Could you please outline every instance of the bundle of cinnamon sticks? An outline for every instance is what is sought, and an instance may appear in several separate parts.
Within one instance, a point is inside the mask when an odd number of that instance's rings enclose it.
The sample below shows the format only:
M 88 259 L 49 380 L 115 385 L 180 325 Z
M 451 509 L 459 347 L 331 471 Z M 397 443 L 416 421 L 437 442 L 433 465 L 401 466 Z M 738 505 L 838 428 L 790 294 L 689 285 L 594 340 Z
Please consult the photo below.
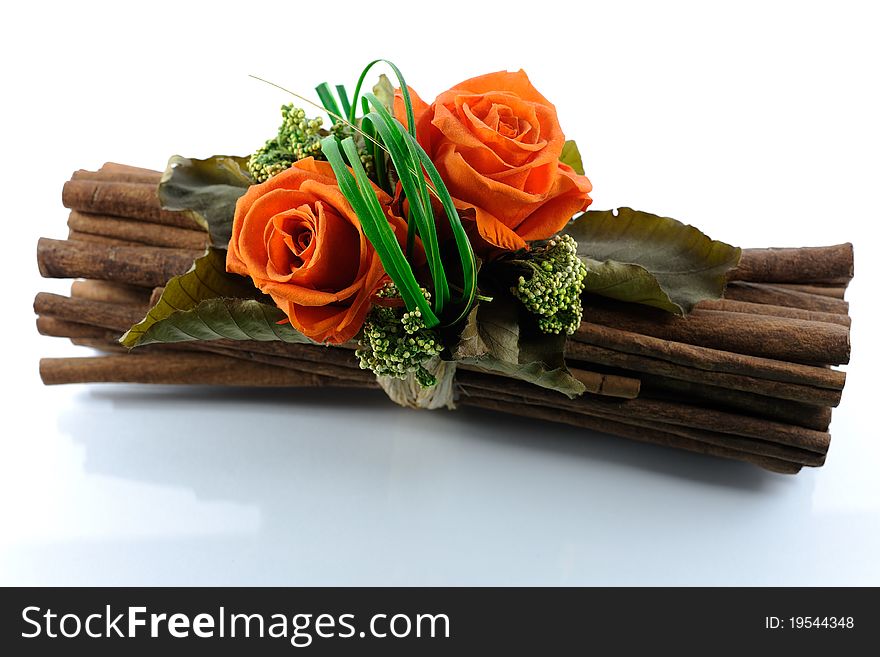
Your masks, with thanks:
M 854 273 L 852 244 L 825 247 L 745 250 L 740 266 L 732 272 L 724 299 L 701 303 L 686 319 L 639 306 L 586 297 L 582 327 L 569 340 L 566 356 L 573 373 L 589 391 L 573 401 L 556 392 L 472 368 L 459 367 L 456 377 L 459 404 L 572 425 L 637 440 L 753 463 L 774 472 L 797 473 L 803 466 L 822 466 L 830 443 L 831 409 L 840 402 L 846 373 L 829 367 L 849 362 L 849 319 L 845 290 Z M 376 388 L 374 374 L 360 369 L 350 348 L 222 340 L 148 346 L 128 353 L 116 343 L 121 334 L 145 315 L 157 292 L 171 277 L 185 272 L 208 244 L 208 234 L 186 215 L 161 209 L 156 193 L 160 172 L 109 163 L 97 171 L 76 171 L 64 187 L 62 201 L 70 211 L 68 240 L 40 239 L 37 260 L 43 277 L 74 279 L 69 297 L 41 292 L 35 299 L 38 332 L 101 350 L 106 355 L 42 360 L 39 367 L 45 384 L 104 382 L 308 387 L 323 386 Z

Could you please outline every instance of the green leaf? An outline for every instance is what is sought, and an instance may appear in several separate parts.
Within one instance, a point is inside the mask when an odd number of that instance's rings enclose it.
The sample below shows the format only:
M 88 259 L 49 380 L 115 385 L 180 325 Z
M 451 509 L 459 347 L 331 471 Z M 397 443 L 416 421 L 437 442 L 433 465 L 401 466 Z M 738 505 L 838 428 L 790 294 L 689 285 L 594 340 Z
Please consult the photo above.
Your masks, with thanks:
M 511 297 L 496 295 L 491 302 L 483 301 L 470 311 L 459 342 L 452 355 L 456 361 L 525 381 L 541 387 L 558 391 L 573 399 L 585 391 L 583 384 L 572 376 L 565 365 L 564 354 L 566 336 L 547 335 L 537 330 L 533 318 L 523 312 L 519 303 Z
M 584 175 L 584 169 L 582 159 L 578 148 L 574 140 L 569 140 L 564 143 L 559 159 L 562 163 L 572 167 L 577 174 Z
M 230 239 L 236 202 L 253 182 L 247 170 L 247 158 L 231 156 L 215 156 L 201 160 L 176 155 L 171 157 L 158 189 L 158 194 L 162 207 L 167 210 L 186 212 L 210 234 L 213 246 L 226 249 Z
M 221 339 L 271 341 L 277 340 L 296 343 L 311 342 L 288 323 L 277 324 L 287 319 L 285 314 L 256 289 L 248 279 L 225 272 L 226 253 L 218 249 L 209 249 L 205 255 L 197 260 L 189 272 L 171 279 L 165 287 L 160 299 L 143 320 L 131 328 L 119 341 L 130 348 L 149 344 Z
M 394 88 L 389 78 L 384 74 L 380 74 L 378 82 L 373 86 L 372 90 L 373 94 L 377 97 L 384 107 L 390 111 L 393 109 L 394 92 Z
M 600 261 L 589 258 L 581 257 L 588 270 L 585 280 L 585 291 L 595 294 L 629 302 L 652 306 L 677 314 L 683 314 L 683 309 L 670 298 L 660 285 L 656 277 L 642 266 L 614 261 Z
M 641 303 L 681 315 L 688 313 L 698 301 L 721 298 L 724 290 L 727 273 L 738 264 L 742 249 L 709 238 L 697 229 L 673 219 L 625 208 L 614 211 L 589 211 L 579 216 L 564 230 L 578 242 L 578 252 L 589 270 L 585 281 L 586 291 L 626 302 Z

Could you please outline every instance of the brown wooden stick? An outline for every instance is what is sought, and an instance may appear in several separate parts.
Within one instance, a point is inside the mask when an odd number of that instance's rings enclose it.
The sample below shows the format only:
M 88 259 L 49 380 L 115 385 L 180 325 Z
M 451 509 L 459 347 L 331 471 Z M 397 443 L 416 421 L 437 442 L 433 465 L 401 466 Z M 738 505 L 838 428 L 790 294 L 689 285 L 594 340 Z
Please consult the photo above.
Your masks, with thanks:
M 702 443 L 765 457 L 777 458 L 785 461 L 814 467 L 823 465 L 826 455 L 796 448 L 743 437 L 733 436 L 684 426 L 680 426 L 637 418 L 615 419 L 605 417 L 605 419 L 648 430 L 658 430 Z M 463 392 L 473 397 L 485 397 L 489 399 L 521 405 L 534 406 L 551 410 L 559 410 L 558 408 L 546 403 L 536 403 L 531 400 L 499 392 L 492 392 L 489 396 L 481 392 L 479 388 L 471 388 L 464 384 Z M 598 417 L 585 412 L 584 417 Z M 575 410 L 566 410 L 565 412 L 579 412 Z
M 680 365 L 661 359 L 648 357 L 584 343 L 573 342 L 567 346 L 566 354 L 568 358 L 577 362 L 587 362 L 634 372 L 651 374 L 694 383 L 710 385 L 782 399 L 796 401 L 819 406 L 835 406 L 840 403 L 841 391 L 786 382 L 782 382 L 732 373 L 712 371 Z
M 81 233 L 96 235 L 152 246 L 200 250 L 204 250 L 209 244 L 209 235 L 204 231 L 160 225 L 142 221 L 125 219 L 110 216 L 84 213 L 72 210 L 68 219 L 68 225 L 71 230 Z
M 109 354 L 128 354 L 129 350 L 117 342 L 110 340 L 100 338 L 82 337 L 71 337 L 70 342 L 75 345 L 91 348 Z
M 147 176 L 154 176 L 161 177 L 162 171 L 125 164 L 107 161 L 103 164 L 99 171 L 103 173 L 122 173 L 137 174 Z
M 632 426 L 606 419 L 590 417 L 574 413 L 493 400 L 482 397 L 462 399 L 461 403 L 485 409 L 523 417 L 567 424 L 577 427 L 606 433 L 645 443 L 656 444 L 713 456 L 749 462 L 771 471 L 783 474 L 794 474 L 800 471 L 802 466 L 778 459 L 759 456 L 683 438 L 658 430 Z
M 91 180 L 72 180 L 65 183 L 62 193 L 62 201 L 65 207 L 83 212 L 136 219 L 166 225 L 197 230 L 201 227 L 186 213 L 162 210 L 156 191 L 155 185 L 139 183 L 121 182 L 110 182 Z
M 845 300 L 800 292 L 782 287 L 765 284 L 736 281 L 729 283 L 724 294 L 725 298 L 750 302 L 776 305 L 837 314 L 848 314 L 849 304 Z
M 831 246 L 819 247 L 786 248 L 744 249 L 739 266 L 730 273 L 729 280 L 738 280 L 758 282 L 797 283 L 845 283 L 852 279 L 854 270 L 853 244 L 848 243 Z
M 537 402 L 548 402 L 556 408 L 616 419 L 625 418 L 667 423 L 726 434 L 764 440 L 823 454 L 827 452 L 831 436 L 827 433 L 767 420 L 695 406 L 642 398 L 620 401 L 588 396 L 570 400 L 555 392 L 541 389 L 529 384 L 511 380 L 500 381 L 490 375 L 461 372 L 461 382 L 486 390 L 533 399 Z
M 181 352 L 173 354 L 145 354 L 138 356 L 126 355 L 85 358 L 42 359 L 40 363 L 41 376 L 47 385 L 70 383 L 100 383 L 107 382 L 198 385 L 274 386 L 318 387 L 335 386 L 372 387 L 376 384 L 365 378 L 362 382 L 340 380 L 311 373 L 256 363 L 233 362 L 222 356 Z M 579 427 L 608 432 L 613 434 L 724 457 L 748 461 L 777 471 L 794 472 L 800 468 L 799 464 L 682 438 L 656 429 L 629 426 L 620 421 L 593 417 L 525 404 L 515 404 L 516 414 L 572 424 Z M 504 402 L 496 402 L 491 399 L 469 395 L 461 399 L 460 403 L 504 410 Z
M 271 363 L 284 367 L 304 357 L 315 367 L 332 364 L 333 370 L 323 370 L 327 374 L 347 376 L 354 370 L 356 376 L 363 376 L 351 351 L 331 348 L 318 348 L 307 345 L 290 345 L 278 343 L 232 343 L 225 353 L 234 357 L 243 357 L 248 358 L 253 356 L 242 356 L 242 351 L 248 351 L 252 348 L 257 348 L 270 353 L 264 354 L 258 357 L 261 362 Z M 557 408 L 561 405 L 571 408 L 583 408 L 576 400 L 569 401 L 559 394 L 515 381 L 485 374 L 474 374 L 483 385 L 491 385 L 496 392 L 502 393 L 506 391 L 519 390 L 531 404 L 543 400 Z M 458 378 L 463 385 L 471 381 L 471 374 L 461 367 Z M 656 422 L 654 418 L 639 416 L 643 421 Z M 815 438 L 818 432 L 807 432 L 805 435 Z M 724 433 L 735 433 L 735 424 Z M 770 427 L 776 426 L 778 422 L 770 423 Z M 732 417 L 729 413 L 721 417 Z M 244 344 L 250 345 L 243 349 Z
M 587 393 L 610 397 L 626 399 L 634 399 L 639 396 L 640 386 L 640 380 L 633 376 L 616 375 L 590 371 L 575 367 L 569 367 L 571 374 L 584 385 Z
M 143 170 L 128 171 L 126 170 L 107 170 L 91 171 L 82 169 L 74 172 L 71 177 L 72 180 L 81 181 L 123 182 L 132 183 L 137 183 L 154 185 L 158 185 L 161 178 L 162 173 Z
M 254 362 L 243 365 L 220 356 L 175 351 L 174 353 L 133 355 L 129 354 L 78 358 L 48 358 L 40 360 L 40 375 L 46 385 L 74 383 L 142 383 L 200 385 L 226 385 L 268 387 L 274 386 L 319 387 L 326 385 L 326 380 L 318 376 Z
M 709 310 L 695 310 L 685 318 L 648 307 L 634 308 L 632 304 L 612 304 L 584 298 L 584 319 L 588 322 L 669 340 L 743 354 L 796 362 L 840 364 L 849 362 L 850 346 L 849 331 L 846 327 L 833 324 L 767 316 Z
M 820 405 L 833 405 L 839 400 L 845 377 L 844 373 L 826 369 L 745 357 L 669 342 L 598 326 L 584 326 L 577 336 L 582 342 L 569 342 L 568 358 L 643 372 L 661 374 L 687 380 L 721 386 Z M 37 313 L 73 321 L 85 321 L 123 332 L 143 317 L 147 309 L 146 304 L 130 305 L 97 302 L 46 293 L 37 294 L 34 306 Z M 334 362 L 354 362 L 351 354 L 327 348 L 319 349 L 309 345 L 284 344 L 279 342 L 256 343 L 252 342 L 218 341 L 218 346 L 228 349 L 241 349 L 258 352 L 271 356 L 291 357 Z M 623 351 L 610 351 L 615 349 L 642 354 L 654 354 L 660 358 L 633 358 Z M 781 381 L 755 378 L 763 373 Z M 590 344 L 608 347 L 603 352 Z M 629 390 L 633 391 L 632 382 L 625 382 Z
M 107 281 L 93 280 L 76 280 L 71 285 L 71 297 L 114 304 L 127 304 L 142 307 L 149 303 L 150 293 L 145 288 Z
M 336 349 L 324 349 L 301 345 L 281 345 L 281 349 L 274 350 L 286 355 L 265 355 L 243 350 L 217 348 L 208 343 L 187 343 L 192 347 L 247 360 L 253 360 L 282 367 L 305 368 L 321 374 L 346 379 L 362 379 L 371 375 L 359 369 L 351 351 Z M 736 442 L 745 451 L 767 455 L 786 456 L 804 465 L 820 465 L 824 460 L 824 455 L 791 447 L 711 432 L 706 432 L 696 428 L 673 425 L 662 425 L 665 430 L 699 440 L 707 440 L 713 443 L 730 446 Z M 531 405 L 543 402 L 551 408 L 558 408 L 556 396 L 544 395 L 517 398 L 517 403 Z M 628 418 L 624 421 L 649 428 L 661 426 L 654 419 Z M 492 377 L 499 379 L 493 393 L 496 398 L 502 395 L 507 388 L 502 377 Z M 296 352 L 309 357 L 308 361 L 297 360 L 286 347 L 296 347 Z M 465 389 L 469 384 L 468 374 L 463 369 L 459 376 L 459 382 Z M 329 360 L 336 364 L 329 366 Z M 573 403 L 572 408 L 578 407 Z
M 119 336 L 118 332 L 92 325 L 73 322 L 46 315 L 39 315 L 36 320 L 37 331 L 42 335 L 52 337 L 59 337 L 71 339 L 87 339 L 100 340 L 106 342 L 115 342 Z
M 680 393 L 692 392 L 690 403 L 697 401 L 723 402 L 733 411 L 790 423 L 825 432 L 830 422 L 830 409 L 756 395 L 699 384 L 687 389 L 676 384 L 689 384 L 653 376 L 654 381 L 663 381 L 667 384 L 665 389 Z M 242 341 L 218 341 L 207 343 L 185 343 L 195 348 L 282 366 L 303 361 L 313 363 L 317 368 L 332 365 L 333 370 L 315 370 L 337 375 L 347 369 L 358 369 L 357 362 L 351 350 L 332 348 L 318 348 L 306 345 L 288 345 L 276 342 L 265 343 Z M 629 376 L 624 378 L 624 390 L 630 394 L 627 398 L 635 398 L 632 382 L 638 385 L 638 381 Z M 609 390 L 603 390 L 605 396 L 623 397 L 622 393 L 609 394 Z M 687 395 L 682 394 L 676 401 L 687 402 Z M 460 366 L 460 371 L 467 371 L 468 367 Z M 639 378 L 646 377 L 639 372 Z
M 712 310 L 774 316 L 812 321 L 826 322 L 848 327 L 851 325 L 851 319 L 848 315 L 822 312 L 767 304 L 754 303 L 729 299 L 704 300 L 695 307 L 702 310 Z
M 296 369 L 341 379 L 358 381 L 370 376 L 369 373 L 359 370 L 350 351 L 344 350 L 311 347 L 303 345 L 279 345 L 275 343 L 266 343 L 277 348 L 269 350 L 285 353 L 282 355 L 267 355 L 232 349 L 226 349 L 211 342 L 195 342 L 178 346 L 221 354 L 252 362 L 258 362 L 280 367 Z M 79 336 L 75 341 L 92 347 L 102 348 L 99 335 L 78 331 L 76 325 L 72 326 Z M 542 401 L 554 407 L 558 404 L 558 395 L 547 395 L 545 390 L 543 395 L 531 395 L 522 403 L 536 403 Z M 293 347 L 295 351 L 311 357 L 311 361 L 298 361 L 290 356 L 289 347 Z M 673 426 L 670 431 L 684 432 L 691 436 L 697 435 L 701 429 L 688 427 L 682 428 Z M 493 387 L 499 395 L 512 389 L 501 380 Z M 633 421 L 645 425 L 655 421 L 639 417 L 631 418 L 626 421 Z M 806 464 L 815 464 L 816 456 L 799 459 Z M 461 377 L 464 383 L 470 385 L 469 374 L 462 372 Z M 582 410 L 579 406 L 572 406 L 579 412 L 591 412 Z M 169 345 L 156 346 L 164 349 Z M 759 446 L 751 449 L 765 449 Z
M 101 235 L 94 235 L 70 229 L 68 232 L 68 240 L 78 242 L 82 242 L 98 244 L 121 246 L 136 246 L 137 243 L 121 239 L 108 237 Z
M 820 285 L 797 284 L 781 283 L 775 283 L 774 286 L 787 290 L 842 300 L 845 299 L 846 287 L 842 286 Z
M 730 410 L 790 423 L 822 431 L 827 430 L 830 419 L 830 409 L 806 405 L 699 384 L 690 384 L 658 376 L 651 377 L 640 374 L 655 389 L 680 393 L 679 402 L 692 402 L 701 400 L 726 404 Z M 191 342 L 182 344 L 178 347 L 209 352 L 284 367 L 302 368 L 304 363 L 316 373 L 351 379 L 351 370 L 359 368 L 351 351 L 300 345 L 286 345 L 282 343 L 257 343 L 246 341 Z M 108 340 L 115 345 L 121 332 L 86 326 L 43 316 L 37 320 L 41 334 L 78 339 L 101 339 Z M 625 379 L 624 390 L 631 392 L 631 378 L 621 377 Z M 99 347 L 95 342 L 89 342 L 86 346 Z
M 820 406 L 766 396 L 722 387 L 690 382 L 654 374 L 640 374 L 643 385 L 643 395 L 650 398 L 657 398 L 672 402 L 710 406 L 731 412 L 740 413 L 800 426 L 820 431 L 828 431 L 831 422 L 832 410 L 831 406 Z
M 681 365 L 713 372 L 722 372 L 822 388 L 838 391 L 843 389 L 846 378 L 845 372 L 795 363 L 744 355 L 671 341 L 584 322 L 568 345 L 570 350 L 576 341 L 628 353 L 664 360 Z
M 132 247 L 84 243 L 40 238 L 37 250 L 37 259 L 41 275 L 50 278 L 87 278 L 113 281 L 152 288 L 164 284 L 172 277 L 186 272 L 201 252 L 192 250 L 152 247 Z
M 33 307 L 36 314 L 55 318 L 70 322 L 84 323 L 115 331 L 120 334 L 139 321 L 144 317 L 148 309 L 146 305 L 113 304 L 78 298 L 72 298 L 50 293 L 38 293 L 35 298 Z

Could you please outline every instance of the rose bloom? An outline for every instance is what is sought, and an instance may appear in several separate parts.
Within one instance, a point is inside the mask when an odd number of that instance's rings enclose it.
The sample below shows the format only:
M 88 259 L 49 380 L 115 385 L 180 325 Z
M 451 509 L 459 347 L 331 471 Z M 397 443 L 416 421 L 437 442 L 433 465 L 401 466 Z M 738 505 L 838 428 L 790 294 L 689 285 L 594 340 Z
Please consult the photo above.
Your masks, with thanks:
M 524 71 L 497 72 L 466 80 L 440 95 L 428 106 L 411 88 L 417 139 L 436 166 L 459 210 L 473 210 L 479 235 L 489 244 L 508 250 L 524 249 L 527 241 L 551 238 L 577 213 L 590 205 L 591 182 L 558 160 L 565 141 L 554 106 L 533 87 Z M 406 126 L 406 115 L 399 89 L 395 96 L 395 116 Z
M 269 295 L 288 316 L 292 325 L 306 336 L 317 342 L 342 343 L 352 338 L 359 331 L 370 308 L 372 295 L 384 284 L 386 274 L 376 252 L 365 236 L 357 216 L 342 193 L 329 163 L 306 158 L 263 183 L 252 186 L 237 202 L 227 257 L 227 271 L 250 277 L 261 291 Z M 375 187 L 380 203 L 398 239 L 405 239 L 405 223 L 390 211 L 391 197 Z

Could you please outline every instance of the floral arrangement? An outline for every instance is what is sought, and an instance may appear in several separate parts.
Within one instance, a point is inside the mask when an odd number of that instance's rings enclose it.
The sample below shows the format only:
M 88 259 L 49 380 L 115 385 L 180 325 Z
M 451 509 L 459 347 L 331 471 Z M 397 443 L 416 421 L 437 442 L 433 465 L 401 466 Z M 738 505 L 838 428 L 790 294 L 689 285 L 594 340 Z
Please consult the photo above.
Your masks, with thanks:
M 44 276 L 76 279 L 70 298 L 40 292 L 35 302 L 39 331 L 111 352 L 99 358 L 43 359 L 40 372 L 47 383 L 106 381 L 245 385 L 381 387 L 398 405 L 433 409 L 461 404 L 575 425 L 639 440 L 747 461 L 781 473 L 823 464 L 828 449 L 831 408 L 840 402 L 846 375 L 827 366 L 849 362 L 849 320 L 844 291 L 853 274 L 853 245 L 740 250 L 673 219 L 629 209 L 591 210 L 591 188 L 577 144 L 565 136 L 553 104 L 536 89 L 523 71 L 489 73 L 460 82 L 427 103 L 408 85 L 396 65 L 379 59 L 364 68 L 351 95 L 344 86 L 317 85 L 317 102 L 279 87 L 294 100 L 281 108 L 282 121 L 275 134 L 246 156 L 172 157 L 164 173 L 108 163 L 98 171 L 77 171 L 63 189 L 63 203 L 71 209 L 68 241 L 40 239 L 37 259 Z M 380 76 L 368 92 L 365 81 L 380 63 L 394 74 Z M 138 357 L 113 355 L 120 345 Z
M 165 208 L 188 211 L 211 232 L 213 248 L 186 274 L 169 284 L 153 310 L 121 339 L 128 346 L 220 335 L 231 338 L 245 325 L 247 338 L 334 344 L 356 341 L 359 364 L 382 378 L 413 379 L 423 387 L 434 386 L 439 363 L 470 363 L 576 397 L 585 387 L 565 369 L 564 340 L 581 326 L 583 291 L 686 313 L 698 300 L 721 297 L 726 273 L 738 264 L 741 250 L 712 240 L 674 220 L 624 209 L 618 213 L 588 212 L 591 188 L 575 141 L 565 139 L 554 105 L 535 88 L 524 71 L 491 73 L 463 81 L 428 103 L 408 87 L 396 65 L 397 89 L 384 74 L 370 92 L 361 91 L 374 62 L 365 68 L 352 95 L 323 83 L 316 89 L 330 124 L 294 104 L 283 105 L 279 131 L 249 157 L 173 158 L 158 190 Z M 662 276 L 637 254 L 654 250 L 660 235 L 665 253 L 678 259 L 681 270 Z M 637 256 L 621 261 L 610 257 L 623 248 Z

